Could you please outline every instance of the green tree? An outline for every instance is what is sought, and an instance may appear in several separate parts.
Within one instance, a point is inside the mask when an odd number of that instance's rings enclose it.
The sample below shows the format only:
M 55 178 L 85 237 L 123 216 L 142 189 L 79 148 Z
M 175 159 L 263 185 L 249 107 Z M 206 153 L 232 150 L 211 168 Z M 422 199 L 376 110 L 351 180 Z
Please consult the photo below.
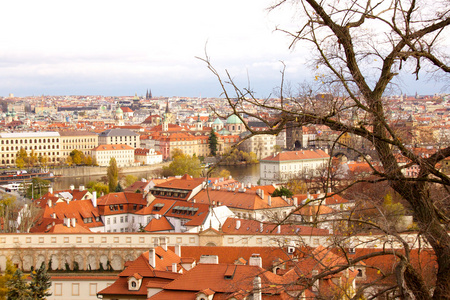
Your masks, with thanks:
M 73 164 L 78 165 L 80 165 L 85 164 L 86 160 L 86 158 L 83 152 L 79 150 L 75 149 L 76 150 L 71 151 L 70 156 L 72 159 Z
M 32 179 L 31 184 L 27 187 L 26 197 L 30 199 L 37 199 L 48 192 L 48 189 L 51 183 L 50 181 L 46 180 L 37 177 Z
M 12 280 L 13 276 L 17 269 L 14 265 L 9 258 L 6 261 L 6 267 L 4 275 L 0 275 L 0 300 L 5 300 L 7 299 L 8 289 L 8 282 Z
M 294 195 L 292 191 L 285 187 L 281 187 L 281 188 L 274 189 L 276 190 L 272 193 L 273 198 L 274 197 L 278 197 L 285 196 L 289 198 L 290 198 Z
M 45 168 L 48 166 L 48 156 L 39 154 L 38 159 L 39 166 Z
M 42 263 L 39 269 L 32 271 L 30 275 L 31 281 L 29 284 L 30 293 L 33 300 L 38 299 L 46 299 L 46 297 L 53 295 L 48 291 L 51 286 L 51 279 L 50 275 L 46 271 L 44 263 Z
M 72 157 L 70 156 L 69 155 L 66 159 L 66 163 L 68 166 L 72 166 L 74 164 L 73 161 Z
M 131 185 L 137 181 L 138 181 L 138 180 L 137 176 L 129 174 L 125 176 L 125 186 L 127 187 Z
M 116 188 L 118 184 L 119 173 L 119 169 L 117 165 L 116 159 L 113 156 L 110 160 L 109 165 L 107 169 L 107 176 L 109 191 L 115 191 Z
M 7 295 L 7 299 L 16 300 L 14 299 L 26 300 L 30 300 L 34 298 L 31 298 L 29 286 L 26 282 L 26 277 L 20 269 L 16 269 L 12 277 L 7 283 L 8 292 Z
M 114 191 L 114 192 L 118 193 L 116 192 L 123 192 L 123 188 L 120 183 L 119 181 Z
M 28 155 L 26 150 L 22 147 L 21 147 L 19 151 L 17 153 L 16 164 L 17 168 L 21 169 L 25 167 Z
M 106 184 L 101 182 L 91 181 L 87 183 L 87 187 L 88 189 L 91 193 L 94 191 L 96 191 L 98 195 L 107 194 L 109 193 L 109 186 Z
M 176 151 L 175 156 L 173 156 L 173 160 L 168 167 L 163 167 L 163 173 L 177 175 L 181 175 L 188 174 L 193 177 L 199 177 L 202 171 L 200 161 L 197 157 L 193 156 L 186 155 L 180 151 Z
M 87 156 L 86 156 L 85 160 L 85 164 L 89 166 L 92 166 L 93 164 L 93 158 L 89 155 Z
M 35 166 L 36 165 L 38 161 L 38 157 L 34 149 L 32 149 L 28 157 L 26 157 L 25 161 L 27 166 L 31 168 Z
M 215 129 L 211 129 L 211 131 L 208 140 L 210 152 L 211 155 L 215 157 L 217 153 L 217 151 L 218 141 L 217 136 L 214 130 Z

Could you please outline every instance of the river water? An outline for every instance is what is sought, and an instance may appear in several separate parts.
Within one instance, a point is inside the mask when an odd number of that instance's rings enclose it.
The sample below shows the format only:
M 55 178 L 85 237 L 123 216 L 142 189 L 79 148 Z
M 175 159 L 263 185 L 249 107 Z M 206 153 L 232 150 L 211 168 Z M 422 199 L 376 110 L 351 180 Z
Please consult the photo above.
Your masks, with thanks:
M 222 167 L 230 171 L 232 177 L 241 182 L 246 184 L 249 183 L 256 185 L 259 179 L 259 164 L 254 164 L 250 165 L 226 166 Z M 88 176 L 70 177 L 64 177 L 56 178 L 53 184 L 54 190 L 58 190 L 69 189 L 70 185 L 74 185 L 76 189 L 81 185 L 86 186 L 89 181 L 95 181 L 100 180 L 102 176 L 92 175 Z M 127 174 L 131 174 L 138 177 L 138 179 L 145 178 L 152 178 L 152 171 L 145 171 L 147 172 L 125 173 Z M 105 173 L 103 176 L 106 176 L 106 171 Z

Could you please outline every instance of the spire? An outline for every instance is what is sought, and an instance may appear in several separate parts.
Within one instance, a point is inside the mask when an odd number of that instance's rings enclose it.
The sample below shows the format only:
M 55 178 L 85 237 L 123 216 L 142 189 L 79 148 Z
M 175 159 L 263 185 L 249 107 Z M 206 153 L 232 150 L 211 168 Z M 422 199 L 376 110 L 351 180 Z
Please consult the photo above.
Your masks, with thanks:
M 147 88 L 146 96 L 146 100 L 150 99 L 149 98 L 149 92 Z
M 152 93 L 150 88 L 149 95 L 149 99 L 152 99 Z
M 170 113 L 169 106 L 169 101 L 167 98 L 166 104 L 166 108 L 165 113 Z

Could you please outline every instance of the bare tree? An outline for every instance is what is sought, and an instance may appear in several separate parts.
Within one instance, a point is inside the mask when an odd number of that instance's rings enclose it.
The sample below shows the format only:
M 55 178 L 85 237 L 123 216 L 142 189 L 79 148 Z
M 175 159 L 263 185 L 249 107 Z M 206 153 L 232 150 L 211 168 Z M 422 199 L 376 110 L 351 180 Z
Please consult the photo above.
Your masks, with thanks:
M 368 140 L 377 153 L 382 169 L 372 168 L 373 182 L 385 182 L 409 204 L 419 229 L 419 235 L 423 236 L 435 252 L 437 265 L 435 288 L 428 287 L 421 273 L 411 261 L 407 245 L 403 242 L 405 252 L 397 262 L 397 285 L 395 289 L 400 297 L 406 298 L 412 295 L 417 299 L 450 299 L 450 237 L 443 224 L 448 224 L 449 218 L 435 205 L 436 199 L 430 196 L 430 188 L 437 186 L 448 194 L 450 185 L 450 179 L 436 168 L 436 164 L 450 155 L 450 147 L 441 148 L 425 159 L 415 154 L 397 134 L 391 125 L 386 112 L 386 104 L 383 97 L 395 77 L 405 68 L 410 68 L 417 78 L 424 69 L 441 74 L 447 78 L 450 71 L 448 60 L 439 47 L 439 42 L 449 33 L 450 15 L 448 1 L 425 2 L 396 0 L 373 3 L 369 0 L 363 2 L 354 0 L 340 1 L 293 0 L 294 11 L 302 13 L 295 30 L 280 30 L 292 37 L 292 46 L 311 44 L 315 55 L 312 66 L 317 72 L 316 78 L 321 84 L 322 97 L 315 97 L 318 91 L 304 90 L 299 96 L 286 98 L 283 93 L 284 71 L 282 75 L 279 101 L 274 102 L 269 99 L 257 99 L 250 89 L 242 89 L 237 86 L 229 73 L 225 81 L 211 64 L 207 56 L 204 60 L 210 69 L 217 77 L 232 110 L 245 123 L 241 115 L 246 114 L 265 123 L 268 129 L 264 131 L 253 131 L 247 123 L 245 128 L 253 134 L 276 134 L 290 126 L 301 126 L 311 124 L 321 124 L 344 134 L 349 133 Z M 274 122 L 251 112 L 255 106 L 277 116 Z M 402 173 L 402 169 L 414 164 L 420 167 L 416 177 L 408 178 Z M 380 230 L 401 240 L 398 235 L 380 225 L 372 224 Z M 271 8 L 276 9 L 289 4 L 287 0 L 281 0 Z M 410 162 L 404 166 L 398 163 L 399 157 Z M 359 116 L 357 122 L 352 122 L 350 116 L 355 113 Z M 347 267 L 361 259 L 354 259 Z M 377 255 L 387 254 L 380 251 Z

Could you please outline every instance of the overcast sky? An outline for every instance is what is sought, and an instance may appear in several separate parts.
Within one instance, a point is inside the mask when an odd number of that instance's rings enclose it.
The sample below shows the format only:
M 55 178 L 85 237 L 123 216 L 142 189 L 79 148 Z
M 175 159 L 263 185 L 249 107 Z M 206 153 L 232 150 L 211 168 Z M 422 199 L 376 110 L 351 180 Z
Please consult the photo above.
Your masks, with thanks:
M 314 77 L 304 65 L 309 54 L 299 46 L 293 51 L 288 49 L 290 40 L 282 33 L 274 31 L 275 26 L 292 18 L 281 13 L 269 13 L 266 9 L 274 0 L 229 0 L 225 1 L 209 0 L 172 0 L 154 1 L 150 0 L 110 1 L 95 0 L 83 1 L 25 1 L 15 0 L 1 2 L 0 33 L 0 97 L 12 93 L 16 96 L 49 95 L 145 95 L 147 89 L 151 89 L 153 96 L 195 96 L 212 97 L 219 96 L 221 91 L 216 79 L 203 62 L 195 57 L 205 57 L 205 48 L 215 68 L 221 72 L 227 69 L 242 87 L 246 87 L 249 78 L 251 87 L 259 97 L 267 97 L 280 82 L 281 60 L 286 63 L 286 79 L 294 85 Z M 441 90 L 431 82 L 411 85 L 406 84 L 403 90 L 408 93 L 430 94 Z M 411 79 L 406 76 L 405 83 Z

